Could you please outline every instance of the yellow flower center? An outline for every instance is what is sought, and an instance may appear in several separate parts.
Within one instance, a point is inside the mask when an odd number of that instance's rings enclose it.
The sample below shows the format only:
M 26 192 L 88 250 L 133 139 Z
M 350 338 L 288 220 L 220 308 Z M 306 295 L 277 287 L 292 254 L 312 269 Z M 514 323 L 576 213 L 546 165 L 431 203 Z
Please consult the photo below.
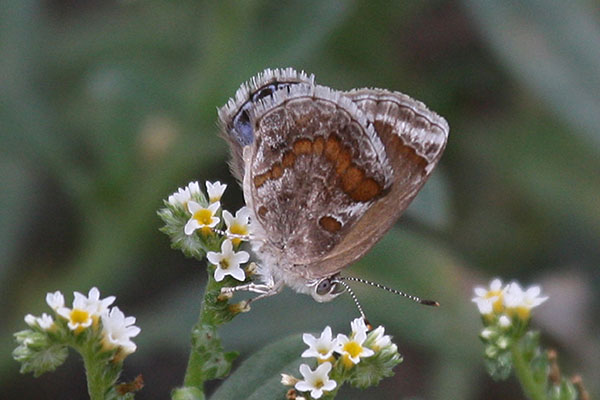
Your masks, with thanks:
M 501 290 L 489 290 L 485 296 L 485 298 L 489 298 L 488 299 L 493 297 L 498 296 L 497 300 L 493 302 L 492 306 L 493 310 L 494 313 L 499 314 L 503 311 L 503 294 Z
M 344 354 L 341 359 L 344 366 L 348 369 L 352 368 L 354 366 L 354 362 L 349 358 L 348 354 Z
M 244 235 L 244 236 L 248 235 L 249 231 L 247 225 L 243 225 L 236 223 L 234 223 L 229 229 L 230 233 L 238 235 Z M 233 238 L 232 241 L 234 245 L 234 246 L 238 246 L 241 242 L 242 240 L 239 238 Z
M 352 358 L 359 356 L 362 352 L 363 349 L 361 345 L 355 341 L 350 341 L 344 345 L 343 350 L 349 354 Z
M 318 389 L 319 389 L 324 386 L 324 384 L 323 380 L 319 379 L 320 380 L 315 381 L 313 386 Z
M 248 230 L 248 226 L 235 223 L 231 226 L 230 231 L 231 233 L 239 235 L 247 235 L 249 231 Z
M 71 323 L 79 326 L 75 329 L 75 333 L 79 333 L 85 329 L 82 325 L 89 321 L 90 315 L 88 311 L 77 309 L 73 309 L 70 314 L 70 319 Z
M 514 311 L 520 320 L 526 321 L 529 319 L 530 315 L 530 309 L 526 307 L 521 306 L 514 308 Z
M 335 361 L 335 357 L 333 355 L 326 359 L 323 359 L 317 358 L 317 362 L 319 365 L 325 362 L 328 362 L 333 363 Z
M 229 259 L 225 258 L 219 262 L 221 269 L 228 269 L 230 265 Z
M 88 321 L 89 317 L 90 317 L 88 312 L 84 310 L 77 309 L 73 309 L 70 315 L 71 322 L 75 324 L 82 324 Z
M 197 220 L 200 225 L 210 225 L 212 221 L 213 214 L 210 210 L 206 208 L 201 208 L 203 209 L 200 209 L 194 213 L 193 218 Z

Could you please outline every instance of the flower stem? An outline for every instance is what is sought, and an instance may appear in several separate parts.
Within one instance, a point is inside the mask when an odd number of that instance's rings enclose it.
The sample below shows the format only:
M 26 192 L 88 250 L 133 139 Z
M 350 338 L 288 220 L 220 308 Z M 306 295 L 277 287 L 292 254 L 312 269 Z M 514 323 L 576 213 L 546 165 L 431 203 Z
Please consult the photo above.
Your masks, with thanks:
M 521 348 L 518 341 L 517 341 L 511 345 L 511 351 L 515 373 L 526 396 L 532 400 L 545 400 L 547 399 L 545 391 L 543 387 L 535 382 L 532 371 L 529 364 L 522 353 Z
M 204 354 L 198 351 L 195 341 L 196 332 L 203 330 L 203 325 L 210 320 L 209 316 L 207 314 L 207 306 L 208 294 L 213 290 L 214 282 L 210 275 L 209 275 L 204 298 L 201 305 L 198 320 L 192 330 L 192 346 L 184 379 L 184 386 L 189 387 L 195 387 L 199 389 L 203 392 L 203 385 L 205 381 L 205 378 L 202 373 L 205 356 Z M 212 339 L 220 340 L 215 335 Z
M 89 351 L 82 351 L 81 353 L 84 363 L 86 374 L 88 393 L 90 397 L 90 400 L 104 400 L 107 389 L 106 383 L 104 377 L 104 368 L 98 360 L 97 358 L 93 357 L 93 352 Z
M 212 276 L 212 271 L 210 271 L 204 297 L 201 307 L 198 320 L 192 330 L 191 349 L 184 380 L 184 388 L 195 388 L 194 393 L 204 396 L 204 384 L 207 380 L 223 378 L 229 373 L 233 359 L 238 355 L 234 353 L 225 353 L 222 347 L 217 327 L 230 320 L 235 314 L 230 311 L 227 301 L 219 300 L 220 291 L 223 284 L 216 282 Z

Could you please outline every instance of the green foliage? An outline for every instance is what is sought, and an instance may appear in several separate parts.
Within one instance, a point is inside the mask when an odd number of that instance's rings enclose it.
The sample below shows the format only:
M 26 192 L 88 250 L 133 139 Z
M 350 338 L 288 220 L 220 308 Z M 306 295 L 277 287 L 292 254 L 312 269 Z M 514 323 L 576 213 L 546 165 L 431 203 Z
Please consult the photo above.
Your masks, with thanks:
M 361 359 L 361 362 L 351 369 L 347 380 L 351 386 L 361 389 L 365 389 L 373 386 L 377 386 L 382 379 L 390 377 L 394 375 L 393 368 L 403 361 L 402 357 L 395 353 L 382 351 L 371 357 Z
M 171 396 L 171 400 L 204 400 L 205 398 L 204 392 L 198 388 L 194 387 L 186 387 L 180 388 L 174 390 Z
M 197 234 L 187 236 L 184 232 L 184 227 L 187 221 L 188 217 L 183 210 L 176 209 L 165 204 L 167 207 L 159 210 L 156 214 L 164 221 L 165 225 L 159 230 L 171 238 L 171 248 L 182 251 L 184 255 L 200 260 L 204 258 L 206 254 L 207 248 L 204 241 L 200 240 Z
M 252 355 L 238 366 L 232 374 L 217 390 L 210 398 L 216 400 L 241 398 L 251 400 L 276 400 L 283 398 L 287 389 L 281 383 L 281 372 L 297 376 L 298 367 L 302 362 L 300 355 L 305 347 L 300 334 L 296 334 L 268 345 Z
M 227 376 L 232 367 L 232 363 L 239 354 L 236 352 L 225 352 L 219 340 L 215 340 L 218 336 L 216 326 L 207 324 L 199 324 L 192 330 L 192 351 L 200 355 L 198 363 L 201 367 L 199 371 L 195 372 L 201 374 L 204 380 L 209 380 L 223 378 Z
M 33 373 L 35 378 L 47 372 L 51 372 L 64 363 L 68 355 L 68 350 L 66 346 L 62 344 L 51 343 L 48 339 L 48 336 L 43 333 L 30 330 L 26 330 L 15 333 L 15 335 L 18 345 L 14 350 L 12 354 L 13 358 L 21 364 L 20 373 Z

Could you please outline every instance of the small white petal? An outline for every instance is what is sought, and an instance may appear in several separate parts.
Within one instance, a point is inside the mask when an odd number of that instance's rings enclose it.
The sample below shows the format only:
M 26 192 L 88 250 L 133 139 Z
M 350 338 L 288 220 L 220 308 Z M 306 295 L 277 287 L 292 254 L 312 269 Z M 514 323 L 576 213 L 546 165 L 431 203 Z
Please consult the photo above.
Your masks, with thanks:
M 192 215 L 194 214 L 201 209 L 204 208 L 203 206 L 198 203 L 194 201 L 189 201 L 187 204 L 188 210 Z
M 246 280 L 245 279 L 245 273 L 238 265 L 238 267 L 229 271 L 229 275 L 230 275 L 237 280 L 242 281 Z
M 200 228 L 200 226 L 199 222 L 195 219 L 191 218 L 193 219 L 188 220 L 184 228 L 184 233 L 189 236 L 193 234 L 195 230 Z
M 227 227 L 230 227 L 234 221 L 234 217 L 229 211 L 225 210 L 223 210 L 222 215 L 223 218 Z
M 210 263 L 214 265 L 219 265 L 220 262 L 222 258 L 221 253 L 213 252 L 214 251 L 209 251 L 207 254 L 207 258 Z
M 222 243 L 221 247 L 221 251 L 223 255 L 227 255 L 228 256 L 232 254 L 233 252 L 233 245 L 231 240 L 227 239 Z
M 55 311 L 60 308 L 65 306 L 64 305 L 64 297 L 60 291 L 57 291 L 53 293 L 47 293 L 46 297 L 46 301 L 49 307 L 51 308 Z
M 220 268 L 217 268 L 215 271 L 214 275 L 215 281 L 220 282 L 224 279 L 226 275 L 224 270 Z
M 250 256 L 248 252 L 244 251 L 238 251 L 240 252 L 236 252 L 233 256 L 234 262 L 237 264 L 241 264 L 245 263 L 249 260 Z

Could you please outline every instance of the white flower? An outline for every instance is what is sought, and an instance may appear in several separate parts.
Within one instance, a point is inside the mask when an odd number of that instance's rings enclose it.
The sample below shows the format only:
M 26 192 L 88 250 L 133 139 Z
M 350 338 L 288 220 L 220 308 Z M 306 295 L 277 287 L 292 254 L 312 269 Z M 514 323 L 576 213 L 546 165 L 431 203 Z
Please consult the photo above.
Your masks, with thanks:
M 116 297 L 114 296 L 109 296 L 103 299 L 100 299 L 100 294 L 99 290 L 95 286 L 88 291 L 88 298 L 82 294 L 78 292 L 74 292 L 74 308 L 87 309 L 93 316 L 98 317 L 105 311 L 107 311 L 109 306 L 115 301 Z
M 341 355 L 342 355 L 342 360 L 345 366 L 349 368 L 351 366 L 360 362 L 360 358 L 369 357 L 373 355 L 374 351 L 364 346 L 367 335 L 366 330 L 366 325 L 357 321 L 359 319 L 362 321 L 362 318 L 358 318 L 351 323 L 352 331 L 350 338 L 342 334 L 338 334 L 336 341 L 336 347 L 335 351 Z
M 89 292 L 87 297 L 79 292 L 74 292 L 74 299 L 72 309 L 63 306 L 56 310 L 57 314 L 68 320 L 68 327 L 72 330 L 78 333 L 97 322 L 101 314 L 107 310 L 110 305 L 114 302 L 115 296 L 110 296 L 104 299 L 100 299 L 100 293 L 95 286 Z
M 318 360 L 323 361 L 330 359 L 336 346 L 336 341 L 332 337 L 332 331 L 328 325 L 321 334 L 319 338 L 307 333 L 303 334 L 303 341 L 310 347 L 303 352 L 301 356 L 306 358 L 309 357 L 316 357 Z
M 249 208 L 244 206 L 237 211 L 234 217 L 229 211 L 225 210 L 223 212 L 223 218 L 227 227 L 226 233 L 233 235 L 247 236 L 249 233 L 250 224 L 249 220 L 250 216 L 250 212 Z M 233 238 L 233 244 L 237 246 L 241 242 L 242 238 Z
M 200 188 L 198 182 L 191 182 L 184 188 L 178 188 L 178 191 L 174 193 L 168 197 L 168 203 L 174 206 L 180 205 L 187 208 L 187 203 L 191 200 L 193 195 L 197 195 L 201 193 Z
M 78 333 L 91 326 L 94 321 L 92 314 L 89 310 L 85 309 L 79 309 L 74 306 L 72 310 L 66 307 L 62 307 L 57 310 L 57 314 L 64 318 L 68 320 L 68 328 Z
M 218 181 L 213 183 L 206 181 L 206 186 L 209 199 L 209 202 L 212 203 L 219 202 L 227 186 L 226 184 L 222 184 Z
M 531 286 L 525 292 L 517 282 L 513 282 L 508 287 L 504 299 L 504 304 L 509 313 L 516 313 L 520 319 L 525 319 L 529 318 L 530 312 L 531 309 L 538 306 L 547 300 L 548 296 L 540 297 L 541 289 L 539 286 Z
M 360 318 L 355 318 L 351 323 L 351 332 L 352 330 L 351 337 L 353 338 L 357 335 L 366 335 L 368 331 L 368 329 L 365 322 L 363 318 L 359 317 Z
M 474 289 L 476 296 L 472 300 L 478 306 L 479 312 L 483 315 L 488 315 L 494 312 L 498 313 L 502 311 L 503 303 L 502 304 L 504 293 L 507 289 L 502 287 L 502 283 L 500 279 L 494 279 L 490 284 L 489 289 L 478 287 Z
M 245 272 L 239 265 L 246 262 L 249 260 L 249 255 L 246 251 L 233 252 L 233 245 L 231 240 L 227 239 L 222 243 L 220 253 L 210 251 L 207 254 L 207 258 L 209 262 L 217 267 L 214 276 L 216 281 L 219 282 L 223 280 L 226 275 L 230 275 L 240 281 L 245 281 Z
M 60 291 L 57 291 L 53 293 L 47 293 L 46 297 L 46 301 L 50 308 L 51 308 L 56 312 L 59 308 L 64 307 L 64 297 Z
M 137 336 L 141 330 L 138 326 L 133 325 L 136 321 L 135 317 L 125 317 L 123 312 L 116 306 L 110 309 L 110 312 L 106 311 L 102 314 L 103 342 L 104 347 L 110 349 L 120 347 L 125 354 L 132 354 L 137 348 L 130 338 Z
M 310 391 L 310 396 L 314 399 L 319 399 L 325 391 L 331 391 L 337 386 L 337 382 L 330 379 L 328 375 L 332 368 L 332 364 L 330 362 L 326 362 L 319 365 L 313 372 L 307 364 L 301 364 L 299 369 L 304 379 L 299 381 L 295 384 L 295 388 L 299 391 L 304 392 Z
M 53 318 L 49 315 L 45 313 L 43 313 L 41 317 L 36 318 L 37 323 L 41 329 L 46 330 L 48 330 L 53 326 L 54 322 Z
M 367 339 L 367 343 L 372 350 L 378 351 L 383 348 L 390 346 L 392 344 L 390 336 L 384 334 L 385 330 L 383 326 L 379 326 L 379 327 L 369 333 Z
M 192 200 L 188 201 L 188 210 L 192 215 L 184 227 L 184 231 L 186 235 L 192 235 L 197 229 L 201 229 L 206 232 L 215 227 L 219 223 L 220 219 L 214 215 L 220 207 L 220 203 L 218 202 L 210 204 L 208 207 L 204 207 L 198 203 Z

